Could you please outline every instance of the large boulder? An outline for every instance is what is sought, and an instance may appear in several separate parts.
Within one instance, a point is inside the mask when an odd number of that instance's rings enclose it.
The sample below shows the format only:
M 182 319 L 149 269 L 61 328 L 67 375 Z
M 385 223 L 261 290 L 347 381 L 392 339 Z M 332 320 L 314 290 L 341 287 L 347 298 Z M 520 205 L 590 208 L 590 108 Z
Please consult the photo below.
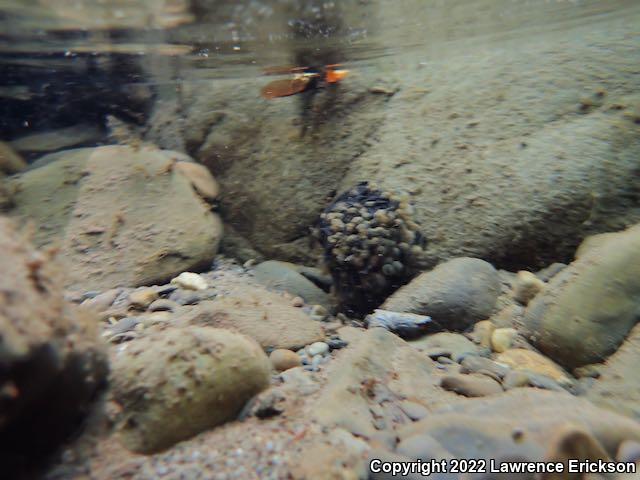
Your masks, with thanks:
M 323 90 L 314 99 L 315 113 L 308 113 L 300 96 L 267 101 L 257 95 L 268 79 L 218 80 L 212 85 L 186 81 L 173 111 L 160 103 L 151 123 L 150 139 L 173 149 L 176 138 L 187 137 L 182 147 L 214 172 L 231 202 L 224 202 L 228 217 L 261 252 L 289 260 L 300 255 L 290 247 L 305 235 L 334 189 L 345 190 L 363 180 L 375 181 L 387 190 L 408 189 L 416 206 L 416 221 L 424 227 L 431 265 L 452 257 L 473 256 L 510 269 L 531 268 L 569 259 L 582 238 L 592 233 L 618 229 L 640 220 L 637 198 L 637 162 L 640 152 L 635 62 L 640 47 L 633 39 L 639 11 L 632 5 L 598 17 L 596 28 L 590 22 L 575 23 L 534 38 L 515 23 L 505 36 L 496 35 L 494 23 L 477 24 L 474 9 L 456 8 L 453 14 L 449 5 L 411 1 L 398 8 L 396 2 L 376 2 L 377 17 L 383 25 L 377 33 L 383 44 L 397 44 L 398 25 L 413 17 L 423 27 L 408 33 L 413 42 L 433 46 L 428 49 L 409 49 L 375 62 L 375 69 L 362 68 L 342 82 L 335 93 Z M 503 5 L 484 1 L 482 11 L 508 22 L 518 18 L 537 19 L 549 12 L 532 4 L 506 13 Z M 315 116 L 314 127 L 301 137 L 300 124 Z M 295 45 L 281 64 L 296 62 Z M 450 35 L 466 33 L 472 38 L 451 41 Z M 350 58 L 337 47 L 339 57 Z M 264 42 L 271 55 L 273 44 Z
M 34 220 L 38 228 L 35 238 L 37 244 L 57 243 L 61 245 L 61 255 L 68 269 L 67 286 L 85 289 L 104 289 L 119 285 L 135 286 L 160 282 L 181 272 L 207 266 L 214 258 L 222 233 L 222 226 L 219 218 L 196 192 L 190 179 L 175 165 L 190 160 L 184 155 L 148 147 L 136 149 L 124 146 L 109 146 L 96 148 L 72 150 L 50 155 L 38 161 L 38 166 L 13 179 L 15 208 L 11 214 Z
M 438 325 L 447 330 L 464 330 L 476 322 L 487 318 L 493 313 L 501 288 L 498 272 L 488 263 L 482 260 L 473 258 L 457 258 L 441 264 L 431 271 L 423 273 L 415 278 L 407 285 L 402 287 L 388 298 L 381 307 L 383 309 L 431 316 Z
M 597 245 L 591 242 L 591 248 L 583 249 L 579 259 L 552 278 L 546 289 L 531 302 L 526 310 L 524 322 L 532 340 L 539 349 L 565 367 L 572 368 L 601 361 L 614 352 L 640 318 L 640 224 L 625 231 L 604 237 Z
M 133 342 L 116 356 L 113 366 L 113 382 L 114 398 L 123 408 L 120 431 L 124 444 L 133 451 L 148 453 L 164 449 L 180 441 L 235 418 L 248 400 L 269 385 L 271 364 L 259 345 L 247 337 L 227 330 L 204 327 L 191 326 L 187 328 L 170 328 Z
M 64 300 L 62 288 L 63 278 L 57 262 L 53 261 L 51 253 L 37 251 L 30 246 L 25 233 L 17 231 L 10 220 L 0 217 L 0 329 L 0 463 L 5 474 L 12 478 L 10 473 L 14 468 L 33 467 L 79 427 L 80 423 L 89 410 L 93 399 L 105 383 L 108 367 L 105 353 L 98 340 L 97 319 Z

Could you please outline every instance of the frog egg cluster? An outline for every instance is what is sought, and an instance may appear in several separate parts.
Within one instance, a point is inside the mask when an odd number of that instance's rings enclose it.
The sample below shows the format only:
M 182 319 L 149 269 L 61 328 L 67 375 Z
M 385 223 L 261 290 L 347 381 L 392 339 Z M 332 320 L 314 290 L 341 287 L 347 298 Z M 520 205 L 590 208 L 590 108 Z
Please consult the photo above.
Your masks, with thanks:
M 373 183 L 361 182 L 354 188 L 342 194 L 329 205 L 321 214 L 314 233 L 324 248 L 324 260 L 334 280 L 334 290 L 340 301 L 342 310 L 357 315 L 366 314 L 383 302 L 388 295 L 414 275 L 424 251 L 425 241 L 417 223 L 412 219 L 413 209 L 408 196 L 379 190 Z

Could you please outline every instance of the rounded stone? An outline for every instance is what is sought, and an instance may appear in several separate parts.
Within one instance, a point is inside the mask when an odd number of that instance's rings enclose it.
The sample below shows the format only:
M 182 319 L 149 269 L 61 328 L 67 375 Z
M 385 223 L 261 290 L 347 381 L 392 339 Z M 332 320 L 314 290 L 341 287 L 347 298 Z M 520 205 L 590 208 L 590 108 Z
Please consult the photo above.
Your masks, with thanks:
M 323 342 L 315 342 L 305 348 L 307 356 L 313 357 L 317 355 L 324 355 L 329 352 L 329 347 L 327 343 Z
M 501 385 L 490 377 L 483 375 L 470 374 L 466 375 L 450 375 L 446 376 L 441 379 L 441 385 L 443 389 L 448 390 L 467 397 L 479 397 L 492 395 L 503 392 Z
M 159 297 L 159 296 L 156 290 L 151 288 L 146 288 L 139 290 L 137 290 L 128 295 L 128 299 L 131 305 L 136 308 L 145 309 L 153 302 Z
M 579 258 L 552 278 L 542 293 L 536 296 L 527 308 L 524 320 L 525 327 L 531 332 L 530 338 L 540 350 L 565 367 L 572 369 L 583 365 L 600 362 L 616 350 L 638 320 L 638 306 L 640 302 L 640 224 L 625 231 L 607 234 L 597 242 L 591 241 L 592 246 L 582 252 Z
M 271 352 L 269 358 L 274 370 L 281 372 L 302 365 L 302 359 L 297 353 L 287 349 L 276 349 Z
M 512 295 L 515 300 L 524 305 L 527 305 L 538 293 L 544 289 L 545 283 L 535 275 L 533 273 L 526 271 L 519 271 L 514 282 Z
M 269 385 L 271 368 L 269 360 L 259 345 L 246 336 L 223 329 L 190 326 L 185 328 L 168 328 L 137 340 L 118 352 L 113 363 L 112 384 L 114 399 L 124 408 L 118 428 L 123 442 L 131 451 L 145 453 L 157 452 L 199 433 L 235 418 L 247 401 Z
M 196 273 L 190 272 L 182 272 L 179 276 L 172 279 L 170 284 L 175 284 L 182 288 L 189 290 L 205 290 L 208 286 L 206 280 L 200 275 Z
M 500 353 L 504 352 L 513 346 L 514 342 L 518 335 L 518 333 L 515 329 L 511 328 L 499 328 L 494 330 L 491 336 L 491 347 L 494 352 Z

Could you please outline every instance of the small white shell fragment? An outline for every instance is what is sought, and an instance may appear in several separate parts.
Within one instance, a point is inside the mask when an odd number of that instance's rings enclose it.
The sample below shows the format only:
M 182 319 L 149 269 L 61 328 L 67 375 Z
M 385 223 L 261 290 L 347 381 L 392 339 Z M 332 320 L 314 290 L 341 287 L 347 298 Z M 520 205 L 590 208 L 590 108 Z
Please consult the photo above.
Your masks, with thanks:
M 179 276 L 172 279 L 170 283 L 177 285 L 182 288 L 192 290 L 204 290 L 208 288 L 206 280 L 200 275 L 196 273 L 190 272 L 182 272 Z

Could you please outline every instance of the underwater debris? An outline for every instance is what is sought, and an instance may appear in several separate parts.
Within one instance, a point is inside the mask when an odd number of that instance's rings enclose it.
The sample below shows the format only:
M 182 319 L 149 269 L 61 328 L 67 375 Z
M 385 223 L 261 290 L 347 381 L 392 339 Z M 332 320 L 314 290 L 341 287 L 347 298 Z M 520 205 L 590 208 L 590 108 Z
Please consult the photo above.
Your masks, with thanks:
M 284 74 L 289 73 L 293 75 L 291 78 L 276 80 L 271 82 L 262 88 L 261 93 L 264 98 L 269 99 L 294 95 L 312 89 L 320 88 L 331 84 L 335 84 L 341 81 L 348 75 L 349 71 L 345 69 L 341 68 L 341 64 L 332 64 L 322 68 L 308 67 L 272 67 L 265 70 L 265 75 Z
M 321 214 L 313 234 L 324 247 L 324 261 L 334 280 L 334 290 L 340 304 L 340 309 L 346 313 L 361 317 L 382 303 L 388 295 L 405 283 L 418 271 L 426 240 L 419 230 L 419 225 L 412 220 L 413 208 L 407 195 L 398 195 L 380 190 L 374 185 L 365 181 L 336 198 Z
M 373 314 L 368 315 L 366 318 L 368 328 L 381 327 L 386 329 L 394 333 L 403 338 L 408 339 L 415 338 L 424 335 L 433 324 L 431 317 L 423 315 L 385 310 L 379 309 L 375 309 Z

